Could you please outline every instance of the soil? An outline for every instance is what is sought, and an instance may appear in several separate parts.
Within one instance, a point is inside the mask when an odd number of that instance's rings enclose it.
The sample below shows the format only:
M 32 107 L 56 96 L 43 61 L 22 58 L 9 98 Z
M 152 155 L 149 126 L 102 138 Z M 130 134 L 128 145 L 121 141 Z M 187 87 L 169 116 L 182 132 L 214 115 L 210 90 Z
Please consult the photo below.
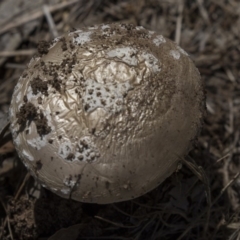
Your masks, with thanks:
M 47 134 L 51 131 L 51 127 L 48 126 L 48 122 L 47 119 L 42 112 L 42 111 L 39 112 L 37 108 L 31 103 L 26 100 L 25 103 L 21 106 L 19 112 L 18 111 L 16 115 L 17 119 L 17 122 L 20 126 L 20 131 L 24 131 L 26 129 L 27 132 L 26 126 L 33 120 L 36 125 L 37 131 L 40 136 L 46 135 Z
M 198 68 L 206 87 L 206 114 L 202 131 L 192 151 L 182 161 L 182 167 L 157 188 L 142 197 L 121 203 L 103 205 L 79 203 L 69 199 L 60 198 L 42 187 L 30 176 L 15 152 L 10 133 L 6 131 L 0 135 L 0 216 L 1 220 L 0 239 L 7 240 L 11 239 L 24 240 L 32 239 L 47 240 L 67 239 L 78 240 L 82 239 L 174 240 L 178 239 L 213 240 L 240 239 L 240 180 L 239 176 L 240 162 L 240 136 L 239 132 L 240 120 L 240 72 L 239 68 L 240 56 L 239 44 L 240 4 L 238 0 L 202 0 L 181 0 L 157 1 L 131 0 L 73 1 L 54 0 L 48 1 L 38 0 L 34 1 L 22 0 L 17 4 L 12 4 L 12 0 L 3 0 L 0 4 L 0 80 L 0 129 L 6 127 L 8 110 L 13 90 L 23 72 L 32 57 L 37 53 L 42 56 L 47 53 L 50 40 L 72 30 L 101 23 L 118 22 L 139 25 L 157 32 L 175 41 L 188 52 Z M 43 113 L 39 112 L 26 98 L 18 114 L 18 123 L 22 130 L 27 130 L 27 124 L 31 121 L 35 121 L 39 135 L 47 134 L 51 130 Z M 62 91 L 62 86 L 58 79 L 57 70 L 54 66 L 46 68 L 42 62 L 42 69 L 53 77 L 49 84 L 57 91 Z M 38 75 L 32 82 L 33 94 L 48 94 L 47 84 Z M 69 73 L 74 62 L 66 59 L 68 68 L 63 70 Z M 67 51 L 66 42 L 62 39 L 62 51 Z M 40 169 L 42 164 L 40 159 L 36 167 Z M 41 104 L 42 99 L 40 96 L 37 103 Z M 74 156 L 68 155 L 69 161 Z

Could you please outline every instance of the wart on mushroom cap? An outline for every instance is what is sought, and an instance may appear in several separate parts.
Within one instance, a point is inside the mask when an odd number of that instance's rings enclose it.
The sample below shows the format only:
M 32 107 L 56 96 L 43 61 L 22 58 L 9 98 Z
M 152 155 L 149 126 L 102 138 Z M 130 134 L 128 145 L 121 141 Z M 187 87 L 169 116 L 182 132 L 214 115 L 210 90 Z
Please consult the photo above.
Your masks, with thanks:
M 154 188 L 175 171 L 180 157 L 188 153 L 192 142 L 198 134 L 205 105 L 202 83 L 198 71 L 184 50 L 171 41 L 156 33 L 143 28 L 124 24 L 110 24 L 97 26 L 75 31 L 56 39 L 50 44 L 41 44 L 40 52 L 41 56 L 33 58 L 15 88 L 10 109 L 11 129 L 15 145 L 19 155 L 26 166 L 35 177 L 45 186 L 60 196 L 85 202 L 106 203 L 122 201 L 137 197 L 149 191 Z

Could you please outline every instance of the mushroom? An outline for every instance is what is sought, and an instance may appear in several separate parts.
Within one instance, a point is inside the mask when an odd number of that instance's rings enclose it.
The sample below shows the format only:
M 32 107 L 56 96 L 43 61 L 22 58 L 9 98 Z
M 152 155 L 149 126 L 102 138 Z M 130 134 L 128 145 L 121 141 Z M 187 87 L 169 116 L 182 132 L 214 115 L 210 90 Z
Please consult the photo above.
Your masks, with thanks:
M 76 30 L 54 40 L 49 44 L 43 42 L 39 48 L 39 55 L 32 59 L 15 87 L 10 108 L 10 114 L 11 130 L 15 147 L 21 159 L 30 172 L 43 186 L 60 196 L 73 199 L 78 201 L 103 204 L 128 200 L 143 195 L 156 187 L 176 170 L 179 162 L 189 151 L 201 128 L 203 114 L 205 107 L 203 85 L 198 71 L 186 52 L 175 43 L 152 31 L 126 24 L 103 24 L 97 26 Z

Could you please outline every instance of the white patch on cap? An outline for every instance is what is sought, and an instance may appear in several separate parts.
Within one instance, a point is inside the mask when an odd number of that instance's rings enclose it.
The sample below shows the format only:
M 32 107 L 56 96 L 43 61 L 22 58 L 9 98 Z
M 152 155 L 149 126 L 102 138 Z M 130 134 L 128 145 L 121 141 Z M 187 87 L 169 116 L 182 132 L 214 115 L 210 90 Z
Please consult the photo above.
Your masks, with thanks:
M 23 161 L 22 161 L 24 165 L 28 170 L 29 168 L 29 166 L 27 162 Z
M 69 195 L 71 189 L 69 188 L 64 188 L 60 190 L 62 191 L 61 192 L 64 194 Z
M 30 61 L 28 65 L 29 68 L 31 68 L 31 65 L 40 60 L 40 57 L 33 57 Z
M 58 37 L 54 39 L 51 44 L 48 50 L 49 50 L 54 47 L 57 43 L 58 41 L 59 43 L 59 41 L 61 38 L 62 37 Z
M 137 51 L 137 50 L 131 47 L 120 47 L 122 48 L 117 48 L 112 50 L 108 52 L 107 53 L 108 56 L 113 58 L 115 57 L 119 58 L 124 62 L 130 65 L 136 66 L 138 62 L 136 57 L 135 55 Z
M 158 60 L 155 56 L 149 53 L 145 52 L 139 55 L 145 60 L 145 62 L 146 66 L 150 69 L 152 69 L 154 73 L 161 71 L 161 68 L 159 67 Z
M 68 79 L 69 81 L 73 81 L 76 80 L 74 76 L 75 75 L 70 75 Z
M 103 108 L 109 112 L 114 113 L 119 112 L 122 108 L 122 104 L 124 100 L 123 97 L 131 87 L 129 83 L 130 82 L 118 83 L 109 83 L 103 84 L 89 78 L 86 82 L 86 89 L 82 99 L 83 103 L 83 106 L 87 112 L 91 112 L 98 108 Z
M 40 92 L 36 93 L 38 94 L 33 94 L 33 92 L 31 86 L 29 86 L 27 90 L 27 94 L 26 94 L 28 101 L 32 102 L 32 101 L 37 99 L 38 97 L 42 96 L 42 93 Z
M 153 40 L 153 42 L 156 46 L 160 46 L 159 45 L 166 42 L 166 39 L 161 35 L 156 36 Z
M 47 145 L 48 141 L 47 143 L 47 140 L 45 136 L 43 137 L 37 137 L 32 139 L 28 139 L 27 142 L 29 145 L 30 146 L 34 148 L 35 149 L 39 150 L 43 147 Z
M 66 178 L 63 180 L 64 185 L 68 187 L 73 188 L 76 184 L 77 183 L 76 179 L 72 179 L 68 177 L 64 177 Z
M 21 82 L 23 78 L 21 77 L 18 82 L 14 89 L 14 93 L 20 90 L 22 87 L 23 86 L 22 82 Z M 24 77 L 24 79 L 25 79 L 25 78 Z
M 14 113 L 12 105 L 12 103 L 9 109 L 9 117 L 12 118 L 14 117 Z
M 173 58 L 178 60 L 180 57 L 181 56 L 179 51 L 175 50 L 170 50 L 170 54 Z
M 95 160 L 99 157 L 99 153 L 93 142 L 91 141 L 90 137 L 88 137 L 87 136 L 79 139 L 78 143 L 74 145 L 68 140 L 64 139 L 64 142 L 60 143 L 59 146 L 58 153 L 61 157 L 67 161 L 80 161 L 91 162 Z M 73 158 L 69 159 L 67 159 L 69 155 L 69 154 L 73 154 Z M 67 180 L 64 180 L 65 185 L 69 187 L 69 185 L 67 185 Z M 74 185 L 76 182 L 77 181 L 73 180 L 68 184 L 72 183 L 73 185 L 73 181 L 75 181 Z M 68 180 L 70 181 L 69 177 Z
M 22 152 L 23 157 L 28 160 L 33 161 L 34 161 L 34 157 L 28 152 L 27 152 L 25 148 Z
M 140 53 L 135 49 L 131 47 L 126 47 L 122 48 L 117 48 L 110 51 L 106 54 L 110 57 L 116 57 L 120 59 L 127 64 L 133 66 L 137 66 L 139 62 L 142 62 L 144 58 L 144 60 L 147 67 L 153 70 L 153 72 L 157 72 L 161 70 L 159 67 L 158 61 L 156 57 L 155 56 L 151 54 L 146 52 Z
M 73 43 L 80 44 L 80 45 L 90 41 L 91 39 L 91 37 L 90 37 L 92 33 L 91 31 L 87 32 L 81 32 L 77 35 L 79 36 L 75 38 L 73 38 Z
M 19 92 L 18 93 L 16 97 L 16 103 L 20 103 L 20 102 L 22 99 L 22 95 L 21 91 Z
M 19 146 L 21 142 L 20 136 L 21 135 L 17 134 L 18 133 L 14 131 L 13 134 L 13 138 L 14 136 L 13 140 L 17 146 Z M 13 129 L 12 125 L 11 128 Z
M 102 30 L 110 28 L 111 27 L 107 24 L 105 24 L 101 26 L 101 28 Z
M 177 46 L 177 49 L 183 54 L 187 56 L 188 56 L 188 53 L 179 46 Z
M 72 35 L 76 33 L 82 33 L 84 31 L 80 29 L 79 29 L 73 32 L 69 33 L 69 35 Z
M 81 138 L 80 138 L 78 143 L 78 147 L 76 149 L 76 155 L 75 153 L 76 158 L 74 160 L 86 162 L 90 162 L 89 163 L 94 161 L 100 156 L 99 152 L 90 137 L 86 136 Z
M 44 108 L 45 107 L 41 106 L 42 112 L 43 110 L 44 116 L 45 116 L 47 120 L 47 124 L 51 129 L 51 131 L 55 131 L 55 126 L 52 122 L 52 112 L 50 108 L 50 105 L 48 105 Z
M 145 28 L 141 26 L 137 26 L 136 29 L 137 30 L 143 30 Z
M 59 146 L 58 153 L 62 158 L 66 159 L 69 155 L 70 154 L 72 153 L 73 147 L 71 142 L 66 140 L 63 142 L 59 143 Z

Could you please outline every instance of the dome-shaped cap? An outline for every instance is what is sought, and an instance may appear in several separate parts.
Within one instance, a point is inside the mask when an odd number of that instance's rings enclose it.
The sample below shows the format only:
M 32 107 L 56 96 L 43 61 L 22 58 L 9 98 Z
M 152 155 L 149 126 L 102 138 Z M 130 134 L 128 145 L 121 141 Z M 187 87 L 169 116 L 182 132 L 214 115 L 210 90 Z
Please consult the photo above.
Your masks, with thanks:
M 156 33 L 143 28 L 124 24 L 108 24 L 77 30 L 54 40 L 51 44 L 42 44 L 39 50 L 41 56 L 33 58 L 14 89 L 10 110 L 11 129 L 15 145 L 20 157 L 33 176 L 39 180 L 41 184 L 62 197 L 84 202 L 107 203 L 122 201 L 137 197 L 153 189 L 175 171 L 180 158 L 187 154 L 191 147 L 193 141 L 198 134 L 204 109 L 204 97 L 202 84 L 199 73 L 185 51 L 171 41 Z

